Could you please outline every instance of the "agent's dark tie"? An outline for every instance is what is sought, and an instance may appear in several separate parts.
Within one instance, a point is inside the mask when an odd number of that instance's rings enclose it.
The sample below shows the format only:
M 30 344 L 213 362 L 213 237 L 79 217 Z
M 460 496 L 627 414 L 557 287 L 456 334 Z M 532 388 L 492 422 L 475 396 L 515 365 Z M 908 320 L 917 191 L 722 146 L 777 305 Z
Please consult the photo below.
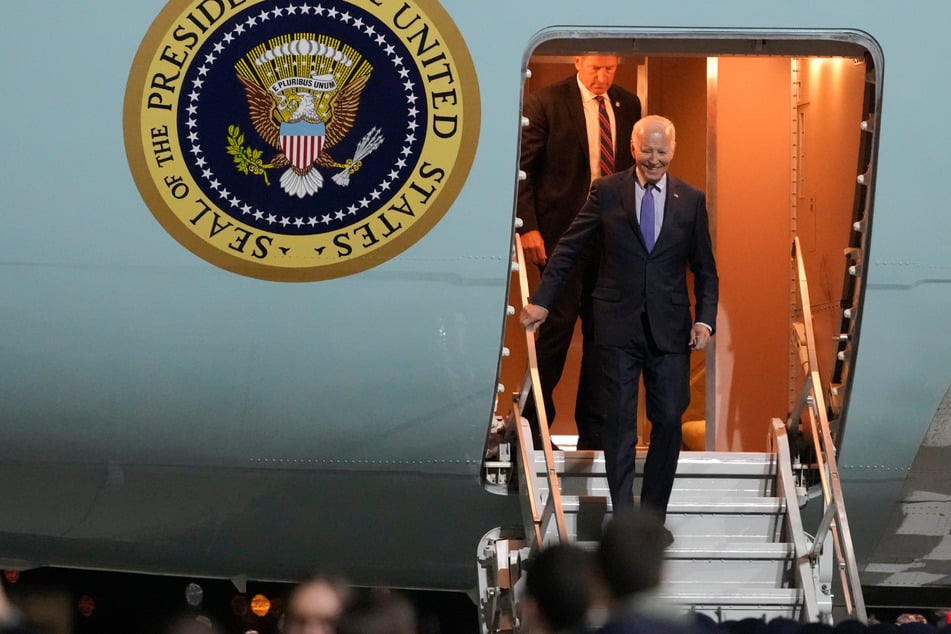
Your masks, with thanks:
M 642 201 L 640 217 L 640 225 L 642 234 L 644 238 L 647 251 L 651 252 L 655 243 L 655 207 L 652 192 L 656 185 L 648 183 L 645 188 L 644 195 Z
M 599 95 L 595 97 L 598 103 L 599 132 L 600 148 L 600 157 L 599 162 L 600 166 L 601 176 L 607 176 L 614 173 L 614 145 L 612 137 L 610 121 L 608 115 L 605 103 L 605 99 L 603 95 Z

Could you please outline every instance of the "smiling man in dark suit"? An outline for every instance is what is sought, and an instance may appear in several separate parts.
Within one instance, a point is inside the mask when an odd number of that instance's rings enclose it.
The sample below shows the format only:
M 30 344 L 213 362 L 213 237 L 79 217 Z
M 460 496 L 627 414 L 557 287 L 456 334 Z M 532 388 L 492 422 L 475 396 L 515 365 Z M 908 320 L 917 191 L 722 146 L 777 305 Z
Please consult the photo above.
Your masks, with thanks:
M 520 231 L 526 259 L 544 270 L 548 256 L 583 204 L 592 180 L 629 167 L 634 163 L 627 149 L 633 124 L 641 117 L 641 104 L 636 95 L 613 84 L 619 61 L 615 54 L 588 54 L 573 59 L 577 74 L 529 95 L 525 100 L 524 113 L 530 122 L 522 132 L 520 166 L 527 176 L 518 191 L 517 213 L 524 223 Z M 592 245 L 578 260 L 549 307 L 551 313 L 536 342 L 541 388 L 549 425 L 556 415 L 551 393 L 559 382 L 579 314 L 582 320 L 583 352 L 575 410 L 579 449 L 601 449 L 602 416 L 595 404 L 599 387 L 597 355 L 593 344 L 590 295 L 597 269 L 596 245 Z M 534 399 L 529 399 L 524 412 L 532 428 L 537 447 L 539 435 Z
M 702 350 L 714 332 L 718 298 L 718 278 L 709 230 L 705 196 L 701 191 L 667 173 L 676 146 L 674 125 L 664 117 L 648 116 L 634 125 L 631 147 L 637 167 L 595 181 L 586 202 L 549 259 L 541 285 L 519 318 L 523 326 L 531 330 L 545 322 L 553 301 L 572 268 L 589 243 L 600 238 L 602 244 L 597 284 L 593 293 L 595 332 L 603 383 L 599 398 L 605 417 L 603 437 L 607 474 L 615 513 L 633 506 L 638 378 L 644 372 L 647 417 L 653 423 L 640 503 L 665 518 L 681 444 L 681 418 L 689 402 L 689 358 L 691 349 Z M 688 267 L 694 273 L 695 318 L 691 318 L 686 271 Z

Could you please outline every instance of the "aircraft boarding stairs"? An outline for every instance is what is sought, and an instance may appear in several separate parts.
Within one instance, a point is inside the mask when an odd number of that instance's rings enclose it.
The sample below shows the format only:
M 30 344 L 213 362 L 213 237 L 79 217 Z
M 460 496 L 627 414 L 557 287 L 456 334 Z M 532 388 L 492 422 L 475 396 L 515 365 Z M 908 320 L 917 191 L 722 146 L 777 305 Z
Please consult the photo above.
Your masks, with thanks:
M 769 619 L 782 616 L 805 622 L 832 622 L 834 597 L 838 616 L 867 620 L 844 506 L 826 411 L 815 362 L 811 317 L 806 307 L 802 323 L 794 324 L 794 332 L 801 334 L 801 355 L 806 377 L 799 405 L 785 422 L 774 418 L 767 426 L 770 451 L 762 453 L 682 451 L 665 524 L 675 538 L 668 550 L 660 599 L 690 611 L 703 612 L 718 622 L 751 617 Z M 528 370 L 509 416 L 497 420 L 498 457 L 485 463 L 488 487 L 520 495 L 524 526 L 499 528 L 487 534 L 479 545 L 480 612 L 483 633 L 518 632 L 517 607 L 526 561 L 539 549 L 550 544 L 569 541 L 593 550 L 612 511 L 602 451 L 553 450 L 546 423 L 541 425 L 541 447 L 534 447 L 527 421 L 519 415 L 528 391 L 537 389 L 538 380 L 532 333 L 528 333 Z M 809 465 L 792 458 L 788 433 L 800 434 L 800 421 L 816 452 L 807 451 Z M 805 530 L 800 510 L 809 498 L 816 498 L 811 509 L 822 508 L 821 517 Z M 639 451 L 634 494 L 638 496 L 645 452 Z M 808 306 L 808 291 L 800 262 L 801 287 Z M 543 404 L 538 402 L 540 420 L 546 421 Z M 523 299 L 528 294 L 522 277 Z
M 795 488 L 789 480 L 790 497 L 785 497 L 782 484 L 778 482 L 776 456 L 766 453 L 683 452 L 665 523 L 676 539 L 668 550 L 662 597 L 685 608 L 707 612 L 716 619 L 784 616 L 798 619 L 804 603 L 803 589 L 797 586 L 794 568 L 796 564 L 792 532 L 798 519 L 798 502 Z M 595 547 L 601 525 L 610 506 L 602 452 L 557 452 L 556 459 L 568 537 Z M 548 495 L 543 452 L 536 452 L 534 471 L 542 476 L 537 494 L 542 498 Z M 831 594 L 819 592 L 815 598 L 821 612 L 831 610 Z M 638 455 L 638 477 L 643 472 L 643 453 Z M 556 532 L 553 525 L 544 538 L 553 539 Z M 831 575 L 824 585 L 831 585 Z
M 682 452 L 665 523 L 676 539 L 668 550 L 661 598 L 684 609 L 706 613 L 717 621 L 779 616 L 815 621 L 832 611 L 832 564 L 814 565 L 809 556 L 796 557 L 797 552 L 810 553 L 812 542 L 803 530 L 798 506 L 806 488 L 796 486 L 787 446 L 784 459 L 775 453 Z M 521 492 L 527 539 L 506 546 L 512 564 L 504 577 L 518 579 L 522 560 L 529 555 L 537 539 L 546 544 L 572 540 L 590 549 L 596 548 L 603 523 L 610 517 L 611 509 L 602 451 L 552 451 L 552 455 L 563 514 L 563 537 L 559 536 L 559 523 L 552 511 L 544 522 L 551 495 L 544 451 L 526 447 L 518 454 L 518 486 L 528 489 Z M 786 445 L 785 424 L 776 420 L 777 444 Z M 641 479 L 644 453 L 639 451 L 635 499 Z M 532 441 L 526 421 L 518 437 Z M 831 557 L 831 548 L 821 548 L 816 559 Z
M 831 620 L 833 569 L 829 544 L 813 550 L 814 540 L 803 531 L 798 507 L 807 490 L 796 485 L 783 422 L 774 421 L 775 453 L 682 452 L 665 523 L 676 539 L 669 548 L 660 598 L 688 610 L 706 613 L 717 622 L 752 617 L 770 619 L 780 616 L 806 621 Z M 604 522 L 610 519 L 611 509 L 602 451 L 552 451 L 556 487 L 563 513 L 560 519 L 551 507 L 552 497 L 544 451 L 530 447 L 531 435 L 523 418 L 518 436 L 528 441 L 516 458 L 526 538 L 511 540 L 500 548 L 497 538 L 485 541 L 481 559 L 488 579 L 517 581 L 523 562 L 538 545 L 572 541 L 594 550 Z M 495 619 L 497 628 L 485 632 L 516 631 L 505 626 L 512 618 Z M 639 451 L 635 498 L 641 481 L 644 453 Z M 509 583 L 510 588 L 498 587 L 491 593 L 498 598 L 517 584 Z

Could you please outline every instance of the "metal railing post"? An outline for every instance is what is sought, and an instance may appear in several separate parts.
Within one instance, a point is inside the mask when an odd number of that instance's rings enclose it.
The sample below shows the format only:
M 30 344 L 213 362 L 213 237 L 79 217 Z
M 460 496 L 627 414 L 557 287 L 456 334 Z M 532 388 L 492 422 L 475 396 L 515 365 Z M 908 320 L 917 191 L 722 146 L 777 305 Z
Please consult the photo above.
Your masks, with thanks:
M 797 268 L 808 364 L 803 397 L 790 419 L 796 420 L 801 417 L 803 408 L 810 413 L 812 434 L 822 486 L 824 503 L 835 519 L 829 518 L 828 529 L 832 535 L 835 554 L 838 564 L 847 612 L 864 623 L 868 620 L 847 517 L 831 432 L 827 414 L 827 408 L 819 376 L 808 284 L 799 239 L 795 237 L 793 247 Z
M 556 541 L 563 542 L 568 540 L 568 535 L 561 496 L 561 491 L 549 432 L 547 415 L 541 391 L 535 346 L 534 332 L 525 330 L 528 366 L 516 410 L 519 416 L 529 394 L 526 385 L 533 395 L 544 459 L 549 493 L 544 507 L 539 510 L 536 504 L 532 504 L 534 522 L 542 540 L 545 540 L 551 521 L 555 524 Z M 525 270 L 525 261 L 520 236 L 515 234 L 515 253 L 522 306 L 527 305 L 529 296 L 527 276 Z M 523 459 L 532 458 L 524 447 L 533 446 L 531 433 L 525 434 L 520 424 L 520 420 L 516 420 Z M 524 467 L 526 477 L 535 477 L 534 461 Z M 537 487 L 533 487 L 532 495 L 537 495 Z

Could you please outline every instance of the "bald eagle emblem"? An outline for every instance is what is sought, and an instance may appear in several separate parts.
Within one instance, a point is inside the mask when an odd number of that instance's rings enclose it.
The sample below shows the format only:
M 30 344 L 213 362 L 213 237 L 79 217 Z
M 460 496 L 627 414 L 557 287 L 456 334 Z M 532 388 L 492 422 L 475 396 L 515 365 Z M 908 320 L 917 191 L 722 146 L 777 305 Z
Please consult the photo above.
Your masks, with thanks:
M 261 159 L 248 161 L 248 154 L 239 155 L 229 147 L 241 172 L 263 173 L 267 183 L 266 168 L 285 169 L 280 178 L 280 185 L 287 194 L 301 198 L 316 194 L 324 184 L 324 178 L 318 168 L 342 168 L 331 180 L 343 188 L 363 164 L 363 160 L 383 143 L 382 132 L 375 126 L 357 144 L 353 157 L 341 163 L 335 160 L 329 152 L 350 134 L 356 121 L 361 95 L 370 77 L 372 66 L 354 49 L 333 38 L 313 35 L 302 37 L 279 37 L 255 48 L 235 65 L 237 76 L 244 89 L 251 123 L 259 136 L 278 152 L 266 165 Z

